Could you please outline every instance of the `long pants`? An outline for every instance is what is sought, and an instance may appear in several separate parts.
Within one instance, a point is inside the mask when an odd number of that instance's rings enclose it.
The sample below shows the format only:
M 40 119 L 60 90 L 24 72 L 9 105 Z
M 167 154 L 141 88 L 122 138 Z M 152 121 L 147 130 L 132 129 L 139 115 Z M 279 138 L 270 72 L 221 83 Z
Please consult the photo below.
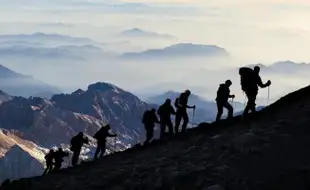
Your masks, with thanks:
M 81 148 L 79 149 L 77 149 L 73 151 L 72 162 L 72 166 L 76 166 L 78 161 L 81 150 Z
M 154 130 L 154 124 L 147 124 L 145 125 L 146 135 L 146 139 L 145 144 L 149 143 L 152 139 L 153 138 Z
M 223 108 L 226 108 L 228 111 L 228 118 L 232 118 L 233 116 L 233 108 L 228 102 L 228 101 L 224 102 L 217 102 L 217 107 L 218 111 L 216 119 L 216 121 L 219 121 L 223 113 Z
M 53 163 L 51 162 L 52 163 L 49 162 L 47 163 L 46 164 L 46 168 L 43 174 L 44 175 L 45 175 L 50 172 L 52 171 L 53 167 Z
M 160 121 L 160 138 L 164 138 L 163 137 L 166 130 L 166 127 L 168 127 L 169 133 L 169 135 L 172 135 L 173 133 L 173 125 L 170 118 L 161 118 Z
M 185 131 L 187 127 L 188 121 L 189 123 L 189 118 L 187 113 L 186 110 L 182 109 L 183 110 L 177 110 L 176 116 L 175 119 L 175 133 L 178 133 L 179 131 L 179 126 L 181 122 L 182 118 L 183 119 L 182 132 L 186 132 Z
M 60 170 L 61 168 L 62 162 L 55 162 L 54 170 Z
M 96 151 L 94 156 L 96 160 L 97 158 L 98 160 L 98 153 L 100 158 L 103 157 L 106 150 L 106 141 L 99 141 L 97 142 L 97 146 Z
M 250 110 L 252 113 L 256 112 L 255 105 L 256 107 L 256 103 L 255 102 L 257 97 L 258 91 L 256 90 L 248 90 L 246 91 L 245 92 L 245 93 L 247 97 L 248 101 L 246 107 L 245 107 L 243 115 L 249 114 L 248 113 Z

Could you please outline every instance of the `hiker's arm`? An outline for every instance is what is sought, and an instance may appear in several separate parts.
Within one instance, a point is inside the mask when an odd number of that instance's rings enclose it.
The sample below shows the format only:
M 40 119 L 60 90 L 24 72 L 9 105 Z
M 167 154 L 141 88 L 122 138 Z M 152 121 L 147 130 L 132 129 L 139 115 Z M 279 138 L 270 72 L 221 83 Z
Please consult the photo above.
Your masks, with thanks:
M 229 95 L 229 98 L 235 98 L 235 95 Z
M 110 133 L 106 136 L 111 137 L 116 137 L 118 135 L 114 134 L 110 134 Z
M 188 106 L 188 105 L 185 107 L 193 109 L 197 107 L 195 105 L 193 106 Z
M 171 114 L 176 115 L 176 113 L 175 109 L 171 106 Z
M 264 88 L 268 87 L 269 86 L 268 82 L 264 84 L 263 84 L 262 80 L 260 76 L 258 76 L 257 82 L 259 87 Z

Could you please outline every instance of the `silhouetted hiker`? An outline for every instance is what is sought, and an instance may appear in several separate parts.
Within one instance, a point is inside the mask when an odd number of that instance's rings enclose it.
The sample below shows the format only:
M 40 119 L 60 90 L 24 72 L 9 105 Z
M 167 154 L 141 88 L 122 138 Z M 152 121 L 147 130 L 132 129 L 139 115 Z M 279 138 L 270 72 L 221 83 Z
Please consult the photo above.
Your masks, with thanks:
M 7 179 L 3 181 L 0 187 L 0 190 L 3 189 L 7 189 L 7 186 L 8 188 L 11 182 L 10 179 Z
M 187 127 L 188 121 L 189 123 L 189 118 L 187 112 L 187 108 L 191 108 L 194 109 L 196 108 L 195 104 L 194 106 L 189 106 L 187 105 L 189 96 L 190 96 L 191 92 L 188 90 L 184 91 L 186 92 L 181 93 L 181 95 L 175 101 L 175 105 L 177 109 L 176 113 L 175 124 L 175 133 L 177 134 L 179 131 L 179 126 L 181 122 L 182 118 L 183 119 L 182 132 L 186 132 L 185 131 Z
M 88 140 L 86 136 L 85 138 L 83 132 L 80 132 L 78 135 L 74 136 L 71 140 L 71 148 L 70 148 L 73 153 L 72 160 L 72 166 L 76 166 L 83 144 L 88 144 L 89 141 Z
M 169 130 L 169 135 L 173 135 L 173 125 L 171 121 L 171 114 L 175 115 L 176 113 L 172 105 L 171 106 L 171 101 L 170 99 L 166 99 L 165 103 L 159 107 L 158 111 L 157 109 L 157 114 L 159 115 L 160 119 L 160 138 L 163 138 L 166 128 L 167 125 Z
M 228 99 L 231 98 L 235 98 L 235 95 L 230 95 L 230 90 L 229 88 L 232 84 L 233 83 L 229 80 L 227 80 L 224 84 L 220 84 L 219 88 L 217 92 L 217 97 L 216 99 L 218 112 L 217 114 L 216 121 L 219 121 L 223 113 L 223 110 L 224 106 L 227 110 L 228 108 L 228 119 L 233 117 L 233 107 L 229 104 Z
M 53 159 L 54 161 L 54 155 L 55 153 L 53 149 L 51 149 L 47 155 L 45 155 L 46 164 L 46 168 L 43 174 L 44 175 L 45 175 L 53 170 L 53 166 L 54 164 Z
M 54 153 L 55 165 L 54 170 L 60 170 L 62 165 L 63 160 L 64 162 L 63 158 L 69 156 L 69 153 L 68 152 L 64 152 L 62 148 L 60 148 Z
M 155 124 L 155 123 L 159 123 L 158 119 L 156 115 L 156 110 L 154 109 L 150 110 L 145 111 L 143 116 L 142 123 L 144 124 L 146 132 L 146 140 L 144 144 L 145 145 L 149 143 L 153 137 L 154 130 Z
M 100 153 L 99 157 L 103 157 L 106 150 L 106 138 L 109 137 L 114 137 L 118 136 L 114 134 L 110 134 L 109 131 L 111 129 L 110 125 L 106 125 L 105 127 L 101 127 L 94 136 L 94 137 L 97 141 L 97 148 L 94 157 L 96 159 L 98 159 L 98 154 Z
M 263 83 L 260 76 L 259 77 L 260 68 L 259 66 L 255 66 L 253 71 L 251 68 L 249 68 L 243 67 L 239 69 L 239 74 L 241 78 L 241 85 L 242 89 L 245 93 L 247 97 L 248 101 L 243 113 L 243 117 L 244 116 L 250 111 L 252 111 L 252 113 L 255 113 L 256 112 L 255 107 L 256 107 L 256 103 L 255 103 L 258 92 L 258 86 L 262 88 L 263 88 L 267 87 L 271 85 L 271 81 L 269 79 L 266 84 L 263 84 Z

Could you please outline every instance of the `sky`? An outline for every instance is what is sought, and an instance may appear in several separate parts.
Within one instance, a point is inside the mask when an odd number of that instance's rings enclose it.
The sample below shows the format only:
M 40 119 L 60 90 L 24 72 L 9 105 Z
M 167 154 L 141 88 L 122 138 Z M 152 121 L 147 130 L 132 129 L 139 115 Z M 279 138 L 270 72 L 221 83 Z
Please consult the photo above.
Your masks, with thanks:
M 102 43 L 117 42 L 117 38 L 111 37 L 123 30 L 131 28 L 139 28 L 149 31 L 176 36 L 177 41 L 161 43 L 157 41 L 135 44 L 131 44 L 130 48 L 140 50 L 157 47 L 161 48 L 177 42 L 187 42 L 201 44 L 217 45 L 224 48 L 234 57 L 234 61 L 226 64 L 230 67 L 235 67 L 246 64 L 263 63 L 268 65 L 278 61 L 291 60 L 297 62 L 308 62 L 310 58 L 310 19 L 310 1 L 306 0 L 204 0 L 116 0 L 26 0 L 0 0 L 1 5 L 0 34 L 14 34 L 39 32 L 52 33 L 57 33 L 74 36 L 87 37 Z M 83 80 L 79 78 L 80 82 L 74 86 L 84 85 L 92 80 L 107 80 L 124 86 L 129 89 L 139 89 L 140 83 L 142 87 L 147 87 L 146 81 L 150 86 L 166 82 L 182 82 L 184 70 L 191 70 L 192 74 L 196 74 L 190 86 L 202 86 L 204 82 L 212 81 L 204 78 L 205 76 L 200 69 L 208 70 L 209 65 L 201 62 L 194 65 L 190 63 L 171 63 L 165 70 L 177 70 L 173 80 L 169 80 L 170 73 L 164 74 L 158 80 L 158 74 L 153 72 L 136 75 L 135 71 L 140 69 L 141 65 L 136 63 L 129 66 L 122 66 L 122 79 L 113 76 L 107 71 L 101 71 L 108 67 L 112 70 L 120 70 L 115 62 L 113 66 L 96 63 L 94 70 L 80 66 L 67 73 L 63 73 L 63 77 L 82 75 L 83 70 Z M 33 75 L 49 83 L 61 83 L 45 70 L 49 67 L 38 66 L 37 70 L 24 69 L 12 64 L 13 68 Z M 152 62 L 153 71 L 160 72 L 163 68 Z M 202 78 L 196 77 L 198 72 Z M 140 78 L 145 79 L 143 85 Z M 69 81 L 67 85 L 73 85 Z

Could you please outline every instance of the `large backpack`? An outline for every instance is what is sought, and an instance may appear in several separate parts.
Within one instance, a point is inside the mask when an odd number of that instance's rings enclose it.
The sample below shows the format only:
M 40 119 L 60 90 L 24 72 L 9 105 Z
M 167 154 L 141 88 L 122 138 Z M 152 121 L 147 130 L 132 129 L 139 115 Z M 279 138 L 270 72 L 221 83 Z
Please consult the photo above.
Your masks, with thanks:
M 253 83 L 255 79 L 254 78 L 254 70 L 250 68 L 244 67 L 243 67 L 239 69 L 239 73 L 241 81 L 242 90 L 244 90 L 249 87 Z
M 179 105 L 179 97 L 175 99 L 174 106 L 177 108 L 181 107 Z
M 143 115 L 142 120 L 143 125 L 144 124 L 148 121 L 149 117 L 149 115 L 150 111 L 148 110 L 146 110 Z

